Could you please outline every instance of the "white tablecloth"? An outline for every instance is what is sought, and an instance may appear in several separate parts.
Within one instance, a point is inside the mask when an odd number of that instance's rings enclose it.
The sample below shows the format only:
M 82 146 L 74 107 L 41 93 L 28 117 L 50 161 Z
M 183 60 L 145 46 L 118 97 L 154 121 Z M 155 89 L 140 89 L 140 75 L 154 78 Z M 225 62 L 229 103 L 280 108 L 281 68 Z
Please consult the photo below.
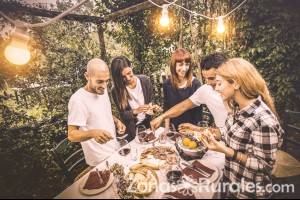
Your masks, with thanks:
M 58 199 L 116 199 L 120 198 L 116 193 L 114 187 L 111 187 L 104 192 L 98 195 L 94 196 L 86 196 L 80 193 L 79 188 L 80 183 L 88 174 L 79 180 L 74 183 L 55 198 Z M 123 165 L 127 171 L 131 165 L 138 162 L 137 158 L 138 159 L 141 152 L 147 148 L 152 147 L 152 144 L 146 145 L 138 144 L 135 140 L 128 144 L 131 148 L 131 153 L 124 157 L 119 155 L 117 151 L 111 156 L 107 160 L 111 166 L 116 163 Z M 224 154 L 219 153 L 210 151 L 208 151 L 200 161 L 216 167 L 219 169 L 221 174 L 224 168 L 225 160 Z M 212 199 L 215 193 L 211 191 L 204 191 L 196 194 L 198 198 Z M 165 173 L 164 175 L 159 171 L 157 171 L 159 178 L 159 184 L 167 182 Z M 162 198 L 163 193 L 159 191 L 155 191 L 155 192 L 151 194 L 148 198 Z M 175 148 L 173 143 L 167 141 L 166 144 L 159 144 L 159 142 L 156 142 L 155 146 L 171 146 Z M 106 169 L 106 161 L 101 163 L 96 167 L 100 170 Z M 213 185 L 212 188 L 216 188 L 218 183 L 219 183 L 222 176 L 222 173 L 217 180 Z M 157 134 L 159 134 L 165 130 L 161 128 L 156 131 Z M 136 155 L 136 151 L 137 151 L 139 155 Z

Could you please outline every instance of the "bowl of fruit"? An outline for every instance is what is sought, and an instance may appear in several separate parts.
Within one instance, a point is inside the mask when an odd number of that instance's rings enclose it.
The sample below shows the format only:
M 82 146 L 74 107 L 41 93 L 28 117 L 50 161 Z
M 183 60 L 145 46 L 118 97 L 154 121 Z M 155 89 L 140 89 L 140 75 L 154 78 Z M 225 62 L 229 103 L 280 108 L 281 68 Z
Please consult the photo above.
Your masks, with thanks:
M 185 135 L 181 139 L 177 141 L 178 147 L 182 150 L 185 155 L 192 157 L 201 157 L 207 152 L 207 148 L 206 147 L 203 143 L 202 141 L 204 136 L 199 136 L 197 137 L 193 135 Z

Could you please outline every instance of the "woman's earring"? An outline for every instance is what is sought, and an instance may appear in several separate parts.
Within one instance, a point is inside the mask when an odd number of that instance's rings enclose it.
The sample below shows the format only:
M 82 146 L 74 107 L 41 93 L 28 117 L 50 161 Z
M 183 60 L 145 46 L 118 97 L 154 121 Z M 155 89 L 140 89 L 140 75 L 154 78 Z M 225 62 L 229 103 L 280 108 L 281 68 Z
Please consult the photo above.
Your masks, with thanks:
M 238 86 L 237 84 L 234 88 L 235 90 L 239 90 L 240 88 L 239 84 Z

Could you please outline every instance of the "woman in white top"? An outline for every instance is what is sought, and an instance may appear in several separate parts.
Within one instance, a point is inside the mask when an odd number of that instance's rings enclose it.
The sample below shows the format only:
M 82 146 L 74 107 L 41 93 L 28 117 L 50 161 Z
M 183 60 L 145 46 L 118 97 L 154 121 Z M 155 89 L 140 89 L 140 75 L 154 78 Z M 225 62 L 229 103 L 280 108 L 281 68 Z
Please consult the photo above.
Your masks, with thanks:
M 127 140 L 130 141 L 135 138 L 135 130 L 137 125 L 145 125 L 148 129 L 150 126 L 151 116 L 146 114 L 149 110 L 150 106 L 148 105 L 151 103 L 153 96 L 153 90 L 150 78 L 144 75 L 134 75 L 132 68 L 131 63 L 127 57 L 123 56 L 118 56 L 113 59 L 111 65 L 112 76 L 114 85 L 112 92 L 113 98 L 121 117 L 123 122 L 127 128 L 126 132 L 128 135 Z M 159 106 L 155 105 L 153 107 L 155 111 L 159 109 Z

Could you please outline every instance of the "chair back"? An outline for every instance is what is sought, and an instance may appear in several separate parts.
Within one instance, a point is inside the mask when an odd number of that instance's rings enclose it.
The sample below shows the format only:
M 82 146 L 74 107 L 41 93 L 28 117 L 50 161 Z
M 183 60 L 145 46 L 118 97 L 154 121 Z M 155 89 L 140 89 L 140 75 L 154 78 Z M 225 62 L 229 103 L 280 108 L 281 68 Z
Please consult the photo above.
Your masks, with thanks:
M 75 170 L 80 170 L 78 171 L 79 173 L 81 169 L 80 166 L 82 166 L 86 167 L 83 151 L 79 143 L 73 143 L 69 142 L 67 138 L 65 138 L 54 147 L 51 151 L 54 157 L 56 162 L 66 177 L 68 181 L 72 183 L 74 179 L 75 175 L 77 171 Z

